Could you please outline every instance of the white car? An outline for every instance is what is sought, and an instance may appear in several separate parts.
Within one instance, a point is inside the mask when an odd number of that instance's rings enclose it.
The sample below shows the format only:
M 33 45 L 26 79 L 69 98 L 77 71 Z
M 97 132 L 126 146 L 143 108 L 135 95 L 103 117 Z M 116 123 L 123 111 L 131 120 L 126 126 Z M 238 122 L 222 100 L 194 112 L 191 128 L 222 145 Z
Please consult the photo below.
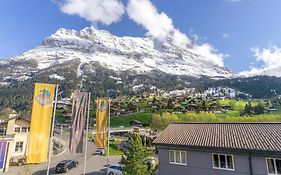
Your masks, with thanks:
M 105 149 L 103 148 L 99 148 L 96 150 L 96 154 L 100 155 L 104 155 L 105 153 Z
M 113 164 L 112 166 L 111 164 L 107 170 L 107 175 L 123 175 L 122 170 L 122 166 L 119 164 Z

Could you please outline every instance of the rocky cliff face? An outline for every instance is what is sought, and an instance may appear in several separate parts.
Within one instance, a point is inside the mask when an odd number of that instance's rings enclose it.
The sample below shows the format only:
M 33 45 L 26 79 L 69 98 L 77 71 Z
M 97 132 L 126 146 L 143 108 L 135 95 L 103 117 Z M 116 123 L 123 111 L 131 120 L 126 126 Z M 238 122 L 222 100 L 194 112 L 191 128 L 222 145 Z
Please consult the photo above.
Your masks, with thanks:
M 111 70 L 118 74 L 124 72 L 128 71 L 132 74 L 139 75 L 151 74 L 154 72 L 171 75 L 197 77 L 207 76 L 213 78 L 224 78 L 232 75 L 226 68 L 207 61 L 206 57 L 202 55 L 197 51 L 191 48 L 181 48 L 174 45 L 168 41 L 160 43 L 149 38 L 119 37 L 113 35 L 106 31 L 101 31 L 94 28 L 86 28 L 80 31 L 68 30 L 62 28 L 43 41 L 41 45 L 18 56 L 8 59 L 0 60 L 0 85 L 6 85 L 21 81 L 25 81 L 32 78 L 37 74 L 46 71 L 50 72 L 53 66 L 64 65 L 70 61 L 79 60 L 79 65 L 75 68 L 77 77 L 82 78 L 85 73 L 94 73 L 96 64 L 106 69 Z M 59 71 L 53 68 L 51 78 L 65 79 L 63 74 L 59 75 L 55 72 Z

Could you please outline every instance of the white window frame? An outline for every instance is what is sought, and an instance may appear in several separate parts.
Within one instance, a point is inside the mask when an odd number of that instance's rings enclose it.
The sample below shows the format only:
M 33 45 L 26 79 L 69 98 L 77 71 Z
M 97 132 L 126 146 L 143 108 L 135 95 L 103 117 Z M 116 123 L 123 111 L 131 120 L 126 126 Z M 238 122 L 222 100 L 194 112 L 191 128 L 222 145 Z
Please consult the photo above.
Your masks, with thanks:
M 276 161 L 276 160 L 280 160 L 281 162 L 281 158 L 275 158 L 267 157 L 266 159 L 266 163 L 267 171 L 268 175 L 277 175 L 281 175 L 281 174 L 278 174 L 277 170 Z M 271 159 L 272 159 L 274 164 L 274 169 L 276 173 L 269 173 L 268 164 L 268 160 Z
M 19 152 L 23 152 L 24 146 L 24 142 L 22 141 L 18 141 L 17 143 L 16 141 L 14 152 L 21 153 Z M 20 143 L 22 143 L 22 145 L 21 149 L 22 150 L 16 150 L 17 148 L 17 144 L 20 144 L 21 145 Z
M 234 171 L 235 169 L 234 156 L 230 154 L 226 154 L 212 153 L 212 157 L 213 169 L 226 170 L 230 171 Z M 218 157 L 218 161 L 219 167 L 221 163 L 220 162 L 220 157 L 221 155 L 225 156 L 226 166 L 227 168 L 215 167 L 214 159 L 214 155 L 217 155 Z M 228 167 L 227 156 L 231 156 L 232 160 L 233 168 L 228 168 Z
M 181 165 L 187 165 L 187 156 L 186 151 L 180 150 L 169 150 L 169 162 L 170 164 Z M 176 160 L 176 151 L 178 151 L 180 156 L 180 163 L 177 163 Z M 171 152 L 175 152 L 173 153 L 174 155 L 174 162 L 171 161 Z M 185 157 L 185 163 L 182 162 L 182 153 L 184 153 Z

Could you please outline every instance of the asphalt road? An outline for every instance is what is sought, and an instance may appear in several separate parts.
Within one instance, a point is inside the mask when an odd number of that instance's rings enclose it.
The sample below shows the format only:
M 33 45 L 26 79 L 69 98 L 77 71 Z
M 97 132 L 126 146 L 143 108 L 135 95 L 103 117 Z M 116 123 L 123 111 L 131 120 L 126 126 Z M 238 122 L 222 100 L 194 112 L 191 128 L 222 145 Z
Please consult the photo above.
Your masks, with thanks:
M 88 144 L 87 158 L 86 171 L 86 175 L 105 175 L 107 162 L 107 157 L 105 156 L 95 155 L 95 152 L 97 148 L 94 143 L 93 143 L 89 141 Z M 84 155 L 80 154 L 76 154 L 68 152 L 64 153 L 64 154 L 57 157 L 52 157 L 51 162 L 51 167 L 50 174 L 56 174 L 54 170 L 57 163 L 61 161 L 62 160 L 68 159 L 75 160 L 79 162 L 79 165 L 75 168 L 71 169 L 68 173 L 64 173 L 62 174 L 73 175 L 81 175 L 83 174 L 84 166 Z M 14 167 L 10 166 L 9 170 L 7 173 L 3 173 L 3 175 L 46 175 L 47 164 L 45 163 L 40 163 L 42 164 L 24 165 L 26 166 Z M 119 156 L 113 156 L 115 157 L 110 157 L 110 164 L 115 164 L 119 162 L 121 157 Z M 63 138 L 66 141 L 70 140 L 69 139 L 69 135 L 64 133 Z

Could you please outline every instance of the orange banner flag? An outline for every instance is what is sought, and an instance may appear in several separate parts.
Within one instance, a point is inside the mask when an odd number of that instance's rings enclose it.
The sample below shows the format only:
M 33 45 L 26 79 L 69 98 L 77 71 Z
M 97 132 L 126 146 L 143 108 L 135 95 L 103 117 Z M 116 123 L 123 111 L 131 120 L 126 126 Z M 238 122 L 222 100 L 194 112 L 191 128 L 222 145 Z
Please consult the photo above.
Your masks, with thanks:
M 96 143 L 97 147 L 101 148 L 105 148 L 107 144 L 107 121 L 109 113 L 109 99 L 107 98 L 98 98 L 96 101 Z

